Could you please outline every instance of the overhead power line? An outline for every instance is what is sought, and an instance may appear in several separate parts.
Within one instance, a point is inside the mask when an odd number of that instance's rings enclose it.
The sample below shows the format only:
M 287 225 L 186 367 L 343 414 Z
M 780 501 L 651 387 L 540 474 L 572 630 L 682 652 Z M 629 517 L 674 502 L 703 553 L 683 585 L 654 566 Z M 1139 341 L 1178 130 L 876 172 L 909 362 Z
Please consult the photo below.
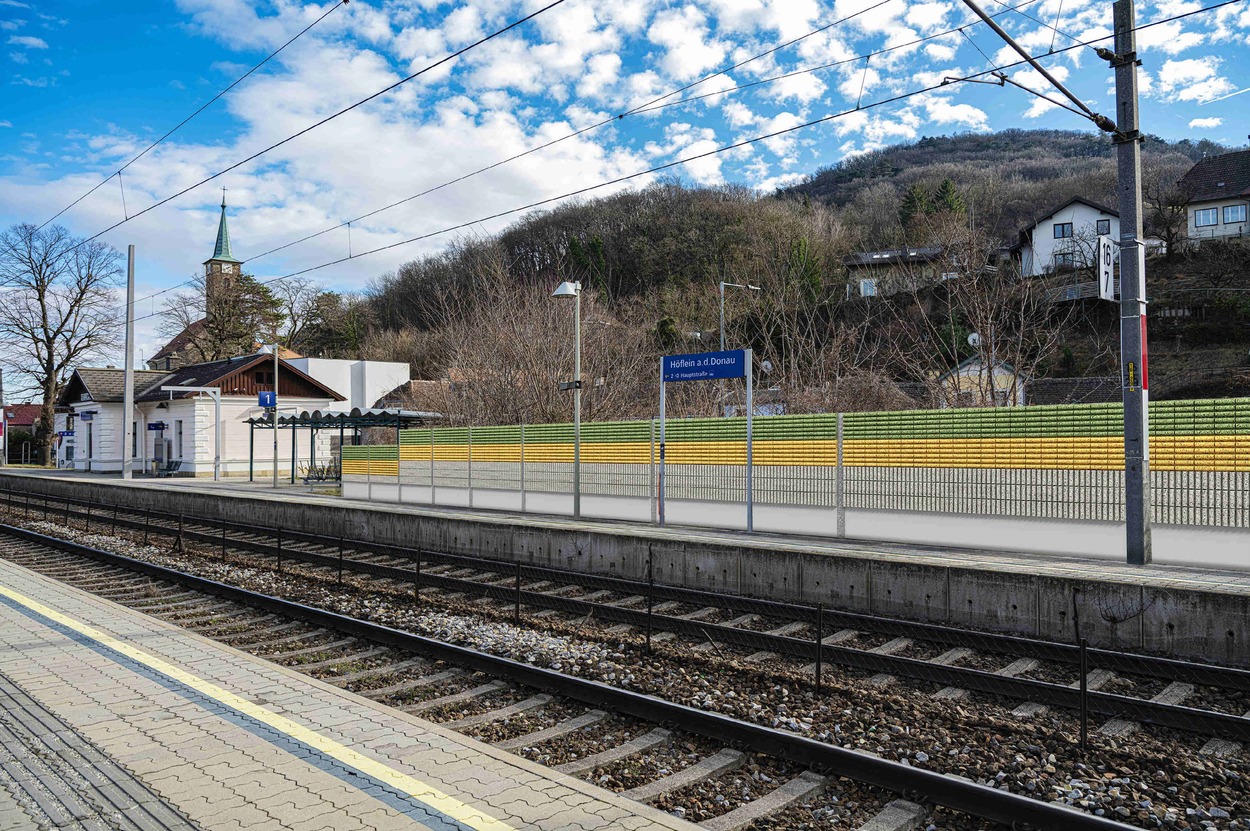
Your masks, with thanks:
M 103 180 L 84 193 L 41 225 L 37 230 L 41 230 L 116 176 L 120 181 L 121 173 L 185 125 L 255 72 L 339 8 L 348 4 L 351 0 L 341 0 L 319 17 L 214 96 Z
M 881 1 L 824 25 L 808 33 L 703 77 L 680 88 L 656 97 L 632 108 L 556 138 L 528 148 L 514 155 L 464 174 L 348 220 L 283 244 L 247 258 L 247 262 L 254 262 L 270 255 L 354 224 L 433 193 L 508 164 L 561 143 L 587 134 L 631 116 L 655 112 L 669 107 L 682 106 L 711 97 L 733 94 L 740 91 L 874 57 L 954 34 L 963 30 L 968 24 L 850 58 L 826 63 L 736 85 L 730 88 L 682 98 L 675 101 L 666 100 L 732 71 L 894 1 Z M 1039 0 L 1025 1 L 996 15 L 1018 10 Z
M 711 73 L 639 105 L 631 110 L 612 116 L 563 136 L 530 148 L 517 154 L 374 210 L 248 258 L 247 262 L 253 262 L 269 255 L 339 229 L 350 228 L 353 224 L 409 202 L 573 138 L 585 134 L 689 90 L 701 84 L 784 49 L 896 0 L 878 0 L 878 2 L 819 27 L 807 33 Z M 143 297 L 135 302 L 140 302 L 161 296 L 182 286 L 189 285 L 190 281 L 184 281 Z M 692 99 L 685 99 L 671 104 L 679 104 Z M 1026 0 L 1025 5 L 1039 0 Z
M 188 186 L 179 191 L 156 202 L 67 249 L 67 253 L 86 243 L 90 242 L 132 220 L 147 213 L 272 151 L 365 104 L 393 91 L 408 82 L 449 62 L 483 44 L 502 35 L 553 8 L 562 4 L 567 0 L 555 0 L 531 13 L 481 38 L 368 96 L 343 108 L 215 173 Z
M 511 216 L 659 172 L 826 123 L 860 112 L 894 103 L 941 89 L 949 84 L 949 79 L 853 108 L 831 114 L 797 125 L 739 141 L 708 151 L 540 200 L 385 245 L 278 276 L 262 281 L 262 285 L 267 285 L 417 242 L 468 228 L 480 223 Z M 1222 2 L 1135 27 L 1135 32 L 1239 3 L 1244 0 L 1226 0 Z M 1020 60 L 967 76 L 958 80 L 971 81 L 1028 64 L 1028 60 Z M 1052 54 L 1056 55 L 1112 39 L 1115 35 L 1106 35 L 1087 41 L 1083 41 L 1044 55 L 1029 57 L 1047 57 Z M 157 311 L 136 319 L 142 320 L 157 316 Z

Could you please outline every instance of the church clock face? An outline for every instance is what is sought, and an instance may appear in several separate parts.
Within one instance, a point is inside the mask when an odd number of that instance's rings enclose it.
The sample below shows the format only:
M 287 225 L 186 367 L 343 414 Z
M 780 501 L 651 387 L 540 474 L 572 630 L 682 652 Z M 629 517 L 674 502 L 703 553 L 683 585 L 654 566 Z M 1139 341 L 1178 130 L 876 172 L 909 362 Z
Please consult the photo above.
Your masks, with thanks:
M 222 269 L 223 273 L 233 273 L 233 264 L 225 263 L 227 264 L 222 264 Z

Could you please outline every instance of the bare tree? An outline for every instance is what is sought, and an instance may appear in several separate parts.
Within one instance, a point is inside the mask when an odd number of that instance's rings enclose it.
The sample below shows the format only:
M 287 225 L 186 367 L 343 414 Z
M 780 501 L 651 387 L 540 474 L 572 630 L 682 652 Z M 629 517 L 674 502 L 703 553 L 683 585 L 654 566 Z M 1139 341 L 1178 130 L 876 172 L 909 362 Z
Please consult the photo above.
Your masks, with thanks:
M 229 283 L 228 289 L 210 293 L 207 279 L 203 275 L 191 278 L 192 291 L 175 294 L 167 300 L 161 314 L 161 331 L 166 337 L 182 339 L 181 351 L 183 363 L 221 360 L 251 353 L 259 344 L 272 342 L 278 336 L 283 320 L 282 302 L 272 291 L 249 275 L 242 275 Z
M 0 338 L 7 346 L 1 359 L 43 395 L 39 426 L 44 465 L 52 464 L 55 401 L 72 368 L 83 361 L 98 357 L 116 346 L 120 329 L 119 308 L 113 290 L 121 276 L 120 253 L 104 242 L 77 240 L 59 225 L 40 230 L 30 224 L 18 224 L 0 235 L 0 289 L 4 289 L 0 310 Z
M 319 302 L 322 292 L 319 285 L 313 280 L 301 277 L 296 277 L 278 281 L 275 285 L 273 293 L 279 301 L 284 318 L 282 340 L 288 348 L 296 349 L 312 323 L 317 320 L 320 310 Z
M 1166 255 L 1170 258 L 1178 254 L 1187 241 L 1188 219 L 1187 206 L 1193 194 L 1192 188 L 1184 183 L 1182 177 L 1193 164 L 1187 159 L 1177 161 L 1168 156 L 1163 159 L 1151 159 L 1144 167 L 1142 181 L 1142 192 L 1145 209 L 1145 222 L 1147 231 L 1162 240 L 1166 247 Z

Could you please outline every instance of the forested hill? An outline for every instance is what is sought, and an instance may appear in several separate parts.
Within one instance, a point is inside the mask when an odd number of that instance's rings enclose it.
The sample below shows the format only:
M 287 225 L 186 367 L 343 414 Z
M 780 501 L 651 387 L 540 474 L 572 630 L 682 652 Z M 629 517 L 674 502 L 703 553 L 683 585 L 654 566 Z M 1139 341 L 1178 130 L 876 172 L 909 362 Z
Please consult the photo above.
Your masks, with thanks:
M 804 194 L 838 205 L 848 204 L 864 189 L 882 181 L 911 180 L 945 176 L 954 173 L 990 170 L 1032 181 L 1054 179 L 1073 163 L 1080 167 L 1088 166 L 1090 162 L 1113 161 L 1115 150 L 1109 138 L 1101 134 L 1070 131 L 1012 129 L 990 134 L 970 134 L 923 138 L 912 144 L 897 145 L 853 157 L 833 166 L 821 168 L 805 181 L 786 189 L 783 193 Z M 1146 156 L 1182 155 L 1194 163 L 1204 156 L 1227 152 L 1227 148 L 1209 141 L 1168 142 L 1155 136 L 1148 136 L 1142 149 Z
M 979 222 L 1005 238 L 1039 210 L 1078 195 L 1101 202 L 1114 202 L 1115 171 L 1114 146 L 1106 135 L 1071 131 L 1014 129 L 995 133 L 921 138 L 915 143 L 888 147 L 820 169 L 804 181 L 778 192 L 779 197 L 804 197 L 842 208 L 851 208 L 871 225 L 887 221 L 904 192 L 915 185 L 932 189 L 949 177 L 967 196 Z M 1148 183 L 1171 183 L 1205 154 L 1216 155 L 1230 149 L 1206 140 L 1171 142 L 1149 135 L 1143 145 L 1144 180 Z

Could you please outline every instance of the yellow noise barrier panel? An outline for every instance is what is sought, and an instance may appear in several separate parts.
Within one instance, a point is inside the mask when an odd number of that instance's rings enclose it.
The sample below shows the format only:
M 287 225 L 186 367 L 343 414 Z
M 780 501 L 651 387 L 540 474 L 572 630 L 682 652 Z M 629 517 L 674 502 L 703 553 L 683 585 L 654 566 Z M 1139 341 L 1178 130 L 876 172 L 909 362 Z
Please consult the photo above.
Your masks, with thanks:
M 1123 442 L 1119 436 L 1099 437 L 961 438 L 923 439 L 860 439 L 843 442 L 843 465 L 853 467 L 1098 470 L 1123 470 Z M 1162 471 L 1250 472 L 1250 435 L 1204 435 L 1200 436 L 1160 436 L 1151 438 L 1151 468 Z M 772 440 L 753 443 L 755 466 L 835 467 L 837 463 L 837 443 L 833 440 Z M 745 465 L 745 441 L 668 442 L 665 461 L 671 465 Z M 586 464 L 650 464 L 653 450 L 649 442 L 628 443 L 586 443 L 581 447 L 581 461 Z M 525 463 L 573 463 L 573 444 L 535 444 L 524 446 Z M 473 462 L 520 463 L 520 444 L 473 446 Z M 396 461 L 350 460 L 343 461 L 344 475 L 398 476 Z M 434 462 L 469 462 L 468 445 L 434 445 Z M 402 445 L 403 462 L 430 462 L 429 445 Z

